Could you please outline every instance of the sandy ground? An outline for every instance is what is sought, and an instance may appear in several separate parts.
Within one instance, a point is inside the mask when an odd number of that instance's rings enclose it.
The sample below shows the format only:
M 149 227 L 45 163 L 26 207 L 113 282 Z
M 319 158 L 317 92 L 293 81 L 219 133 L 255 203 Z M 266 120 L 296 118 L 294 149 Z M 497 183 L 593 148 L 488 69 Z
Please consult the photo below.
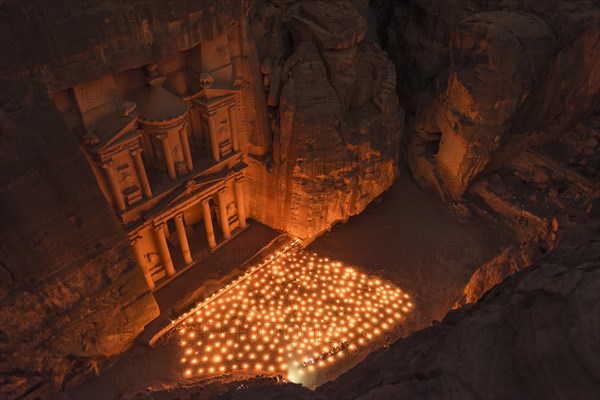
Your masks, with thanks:
M 476 218 L 460 218 L 454 215 L 434 196 L 421 190 L 405 173 L 379 201 L 372 204 L 361 214 L 334 228 L 311 243 L 307 250 L 344 263 L 391 281 L 412 296 L 416 307 L 413 316 L 393 337 L 398 337 L 431 324 L 432 320 L 441 319 L 458 298 L 474 270 L 497 253 L 507 240 L 497 229 Z M 153 349 L 138 344 L 121 356 L 113 366 L 96 377 L 65 394 L 63 398 L 78 399 L 132 398 L 137 394 L 149 393 L 148 388 L 153 387 L 153 398 L 187 398 L 196 393 L 207 399 L 224 390 L 234 389 L 237 384 L 206 385 L 201 382 L 193 387 L 175 389 L 182 381 L 178 360 L 180 356 L 176 341 L 164 339 Z M 322 381 L 333 379 L 363 358 L 363 354 L 337 371 L 329 371 Z
M 368 272 L 391 281 L 403 290 L 411 294 L 416 304 L 414 326 L 410 330 L 422 328 L 443 317 L 456 301 L 475 269 L 499 252 L 503 244 L 509 243 L 506 236 L 499 232 L 499 228 L 490 226 L 488 222 L 475 217 L 462 218 L 450 213 L 445 205 L 431 194 L 425 192 L 404 172 L 391 188 L 381 196 L 381 201 L 370 204 L 360 215 L 353 217 L 346 223 L 335 227 L 308 246 L 308 250 L 344 263 L 357 266 Z

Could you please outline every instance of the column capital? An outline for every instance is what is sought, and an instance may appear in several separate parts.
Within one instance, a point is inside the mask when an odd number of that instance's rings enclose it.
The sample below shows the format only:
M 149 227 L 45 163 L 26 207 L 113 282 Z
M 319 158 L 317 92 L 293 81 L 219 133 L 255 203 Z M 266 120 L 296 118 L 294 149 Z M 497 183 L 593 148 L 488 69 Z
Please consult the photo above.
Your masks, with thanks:
M 224 187 L 219 189 L 218 190 L 217 192 L 219 196 L 223 196 L 225 193 L 225 189 Z
M 160 133 L 155 135 L 158 139 L 163 140 L 167 139 L 168 138 L 168 134 L 166 133 Z
M 164 230 L 165 222 L 161 222 L 159 223 L 154 223 L 153 225 L 153 229 L 156 231 Z
M 141 238 L 141 236 L 137 235 L 134 237 L 130 238 L 130 241 L 131 245 L 135 246 L 140 242 Z
M 182 220 L 183 218 L 183 213 L 179 213 L 177 214 L 176 214 L 175 218 L 178 220 Z
M 237 183 L 241 183 L 244 179 L 245 181 L 245 177 L 242 175 L 236 175 L 235 177 L 234 175 L 234 181 Z
M 143 151 L 143 149 L 141 148 L 138 148 L 130 150 L 130 154 L 133 156 L 140 155 Z

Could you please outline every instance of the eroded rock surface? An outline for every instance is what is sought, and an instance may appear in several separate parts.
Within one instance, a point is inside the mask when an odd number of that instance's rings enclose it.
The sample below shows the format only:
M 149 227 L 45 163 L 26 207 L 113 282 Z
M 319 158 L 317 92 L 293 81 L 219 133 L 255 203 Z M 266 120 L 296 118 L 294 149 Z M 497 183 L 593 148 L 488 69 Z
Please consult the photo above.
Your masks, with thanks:
M 273 133 L 273 159 L 267 162 L 267 168 L 250 159 L 250 179 L 253 184 L 252 200 L 259 220 L 303 238 L 310 238 L 328 228 L 334 223 L 362 211 L 366 205 L 391 185 L 398 172 L 397 167 L 399 139 L 403 128 L 403 112 L 399 107 L 394 89 L 396 84 L 393 66 L 386 55 L 376 44 L 363 40 L 366 32 L 366 21 L 350 2 L 323 2 L 317 1 L 265 7 L 256 17 L 255 28 L 268 101 Z M 259 207 L 269 203 L 271 207 Z
M 176 2 L 163 2 L 155 8 L 139 4 L 90 3 L 85 7 L 75 7 L 73 3 L 58 4 L 5 2 L 0 7 L 3 22 L 0 35 L 2 46 L 0 92 L 1 125 L 0 146 L 1 169 L 0 194 L 0 398 L 49 398 L 101 370 L 107 358 L 123 352 L 160 311 L 137 265 L 127 237 L 101 192 L 74 135 L 50 98 L 50 93 L 98 78 L 110 71 L 138 66 L 215 33 L 241 14 L 236 2 L 214 4 L 203 10 Z
M 431 2 L 416 0 L 408 3 L 378 4 L 379 19 L 383 21 L 380 31 L 385 41 L 384 47 L 391 55 L 398 69 L 400 101 L 410 112 L 409 162 L 414 176 L 422 185 L 432 187 L 444 198 L 459 199 L 479 176 L 497 168 L 532 144 L 548 143 L 578 121 L 600 110 L 600 53 L 598 49 L 600 37 L 600 11 L 597 3 L 586 1 L 569 2 L 558 0 L 549 1 L 539 8 L 530 2 L 513 1 L 451 2 Z
M 394 92 L 395 76 L 393 65 L 377 45 L 365 41 L 367 23 L 354 4 L 364 10 L 366 2 L 274 2 L 267 7 L 251 2 L 222 0 L 184 4 L 173 0 L 150 4 L 93 2 L 82 8 L 69 3 L 48 7 L 43 3 L 3 2 L 0 9 L 6 23 L 0 27 L 2 47 L 0 87 L 2 122 L 0 141 L 2 164 L 0 221 L 2 228 L 0 332 L 2 395 L 9 397 L 45 397 L 76 384 L 82 377 L 102 370 L 105 360 L 125 350 L 148 322 L 158 315 L 157 305 L 144 282 L 124 232 L 102 192 L 76 140 L 81 136 L 84 143 L 93 144 L 98 138 L 82 130 L 86 117 L 73 99 L 100 98 L 108 108 L 132 110 L 125 82 L 144 66 L 161 61 L 168 70 L 172 59 L 181 61 L 181 53 L 203 43 L 201 68 L 215 70 L 210 78 L 203 69 L 194 85 L 229 79 L 228 71 L 235 70 L 230 83 L 244 88 L 239 144 L 248 167 L 248 216 L 307 239 L 360 211 L 390 185 L 397 175 L 398 142 L 403 126 L 403 115 Z M 176 94 L 187 87 L 174 77 L 166 87 Z M 120 76 L 119 85 L 103 85 L 114 73 Z M 89 88 L 103 92 L 75 93 Z
M 486 398 L 595 398 L 600 391 L 600 350 L 598 346 L 600 335 L 600 295 L 597 288 L 600 283 L 600 227 L 597 220 L 571 234 L 559 248 L 546 256 L 533 266 L 513 275 L 491 290 L 478 302 L 450 312 L 441 322 L 414 334 L 372 354 L 364 361 L 335 380 L 316 389 L 315 396 L 323 396 L 327 399 L 387 399 L 410 398 L 428 399 L 449 398 L 473 399 Z M 248 390 L 248 397 L 244 397 L 242 393 L 229 395 L 223 398 L 305 398 L 305 390 L 292 386 L 271 388 L 259 387 Z
M 158 308 L 137 268 L 126 237 L 98 189 L 77 145 L 57 111 L 47 104 L 22 109 L 3 118 L 1 144 L 3 170 L 0 188 L 0 224 L 2 231 L 0 274 L 2 282 L 0 286 L 0 343 L 1 397 L 16 398 L 29 394 L 34 397 L 56 392 L 77 383 L 80 376 L 95 372 L 104 359 L 126 349 L 149 321 L 158 315 Z
M 396 343 L 388 350 L 383 350 L 371 356 L 361 365 L 319 390 L 332 399 L 341 398 L 381 399 L 386 398 L 435 398 L 452 396 L 458 398 L 593 398 L 600 389 L 598 385 L 598 295 L 597 288 L 600 277 L 600 248 L 592 240 L 600 234 L 597 225 L 589 234 L 587 244 L 565 246 L 539 264 L 511 277 L 490 291 L 477 304 L 449 313 L 441 323 Z
M 482 215 L 492 223 L 506 227 L 517 241 L 503 250 L 498 255 L 482 265 L 473 275 L 464 290 L 464 296 L 459 300 L 458 305 L 476 301 L 487 291 L 513 273 L 527 267 L 560 244 L 571 231 L 597 217 L 600 195 L 600 184 L 597 177 L 600 172 L 596 140 L 599 117 L 595 116 L 564 133 L 556 142 L 525 151 L 516 158 L 473 185 L 466 197 L 473 212 Z
M 330 398 L 443 397 L 591 397 L 598 392 L 598 227 L 571 240 L 570 226 L 598 215 L 598 123 L 583 127 L 570 136 L 561 134 L 576 122 L 600 110 L 599 12 L 597 2 L 552 0 L 545 2 L 508 1 L 438 2 L 420 1 L 376 3 L 385 44 L 396 66 L 377 45 L 365 39 L 370 29 L 363 15 L 366 1 L 257 1 L 247 17 L 246 1 L 199 2 L 164 1 L 150 6 L 135 2 L 121 4 L 97 2 L 84 7 L 3 2 L 0 10 L 7 22 L 0 27 L 2 48 L 0 86 L 2 174 L 0 180 L 1 263 L 0 313 L 1 395 L 11 398 L 44 397 L 75 385 L 84 376 L 98 372 L 106 359 L 125 350 L 159 310 L 138 269 L 123 230 L 102 194 L 71 130 L 49 96 L 119 71 L 138 68 L 210 40 L 207 57 L 223 55 L 227 26 L 242 26 L 236 58 L 242 72 L 233 81 L 248 88 L 243 111 L 247 122 L 240 139 L 248 169 L 249 216 L 306 240 L 357 213 L 391 184 L 396 176 L 404 114 L 398 103 L 410 112 L 409 162 L 416 180 L 447 198 L 467 197 L 472 209 L 513 230 L 517 239 L 528 242 L 512 246 L 482 267 L 465 290 L 465 302 L 475 301 L 498 282 L 542 257 L 539 264 L 505 280 L 476 303 L 449 314 L 443 322 L 377 353 L 318 393 Z M 295 396 L 294 387 L 270 389 L 262 398 Z M 551 255 L 544 255 L 560 244 L 564 247 Z M 303 389 L 298 398 L 313 396 Z

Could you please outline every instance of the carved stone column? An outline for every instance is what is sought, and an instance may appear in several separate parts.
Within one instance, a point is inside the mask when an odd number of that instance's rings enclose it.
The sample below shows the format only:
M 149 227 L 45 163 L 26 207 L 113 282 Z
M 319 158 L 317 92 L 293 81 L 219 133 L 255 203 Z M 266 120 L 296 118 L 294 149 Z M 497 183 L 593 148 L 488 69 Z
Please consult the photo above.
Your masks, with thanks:
M 239 151 L 239 136 L 240 124 L 238 116 L 238 108 L 236 105 L 229 107 L 228 111 L 229 115 L 230 133 L 231 137 L 231 141 L 232 147 L 235 152 Z
M 245 228 L 247 225 L 246 221 L 246 217 L 244 203 L 244 199 L 242 181 L 242 177 L 236 177 L 233 183 L 234 193 L 236 204 L 238 214 L 239 224 L 241 228 Z
M 185 127 L 185 123 L 179 131 L 179 134 L 182 147 L 186 164 L 187 169 L 190 171 L 194 170 L 193 169 L 193 163 L 190 149 L 186 126 Z
M 175 223 L 179 241 L 182 253 L 185 263 L 189 265 L 193 262 L 185 230 L 185 226 L 183 220 L 183 216 L 180 212 L 175 218 Z
M 215 120 L 216 116 L 212 114 L 208 116 L 209 128 L 209 134 L 213 158 L 215 162 L 220 162 L 220 152 L 219 145 L 217 137 L 217 129 Z
M 168 142 L 168 136 L 166 133 L 164 134 L 157 135 L 157 138 L 160 139 L 162 146 L 164 158 L 168 173 L 171 178 L 174 179 L 176 178 L 176 174 L 175 169 L 173 158 L 171 153 L 171 149 Z
M 165 223 L 161 223 L 161 224 L 154 227 L 155 235 L 158 246 L 158 251 L 167 273 L 170 276 L 174 275 L 175 271 L 168 247 L 165 231 L 166 228 Z
M 152 197 L 151 187 L 150 187 L 149 183 L 143 162 L 141 155 L 142 149 L 136 149 L 130 152 L 133 158 L 136 171 L 137 172 L 144 195 L 148 198 Z
M 206 232 L 208 244 L 211 249 L 216 248 L 216 243 L 210 208 L 208 199 L 201 202 L 202 205 L 204 224 Z
M 118 210 L 123 212 L 126 208 L 125 204 L 118 180 L 115 175 L 114 163 L 111 161 L 109 161 L 101 165 L 104 170 L 106 177 L 110 187 L 112 195 Z
M 231 236 L 227 210 L 225 202 L 225 189 L 220 189 L 218 192 L 218 203 L 219 211 L 221 226 L 222 233 L 225 239 L 229 239 Z
M 138 236 L 130 240 L 138 263 L 141 269 L 145 279 L 150 289 L 154 289 L 155 285 L 150 274 L 149 267 L 144 256 L 143 251 L 140 246 L 140 241 L 141 237 Z

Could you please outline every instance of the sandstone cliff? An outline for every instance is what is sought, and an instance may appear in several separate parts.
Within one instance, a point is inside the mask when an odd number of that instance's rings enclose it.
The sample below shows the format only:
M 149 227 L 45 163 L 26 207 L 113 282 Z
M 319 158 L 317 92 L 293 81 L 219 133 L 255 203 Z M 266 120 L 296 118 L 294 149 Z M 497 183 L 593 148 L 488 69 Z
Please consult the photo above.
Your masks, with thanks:
M 600 29 L 600 10 L 596 2 L 551 0 L 540 4 L 525 1 L 433 2 L 416 0 L 402 3 L 376 2 L 385 49 L 390 53 L 397 67 L 401 103 L 410 113 L 410 131 L 408 149 L 409 163 L 414 176 L 422 185 L 434 188 L 443 198 L 459 199 L 478 177 L 495 169 L 530 145 L 549 142 L 576 122 L 600 110 Z
M 149 292 L 130 248 L 127 237 L 101 192 L 73 134 L 50 99 L 50 93 L 95 79 L 108 72 L 141 65 L 224 29 L 225 24 L 242 14 L 239 2 L 219 2 L 201 6 L 172 1 L 153 4 L 97 2 L 80 7 L 68 2 L 60 4 L 5 2 L 0 6 L 2 18 L 0 37 L 2 50 L 0 88 L 1 107 L 0 148 L 1 168 L 0 193 L 0 274 L 2 281 L 0 288 L 0 398 L 17 398 L 42 396 L 73 386 L 86 374 L 93 374 L 106 358 L 122 352 L 158 313 L 158 306 Z
M 56 93 L 175 55 L 202 42 L 212 42 L 203 58 L 217 57 L 222 46 L 214 40 L 239 27 L 240 36 L 231 38 L 242 46 L 239 82 L 245 86 L 243 114 L 246 122 L 240 142 L 249 171 L 249 216 L 297 236 L 309 238 L 359 211 L 390 185 L 397 174 L 398 139 L 402 129 L 403 115 L 394 92 L 395 75 L 392 63 L 378 46 L 364 40 L 368 25 L 353 4 L 364 10 L 365 3 L 276 2 L 259 10 L 258 3 L 230 0 L 200 2 L 161 1 L 148 3 L 96 1 L 83 7 L 70 2 L 60 4 L 4 2 L 0 5 L 0 42 L 1 154 L 0 205 L 1 247 L 0 336 L 2 395 L 10 397 L 35 397 L 65 389 L 102 367 L 103 361 L 127 348 L 147 323 L 157 316 L 158 308 L 137 267 L 127 237 L 103 195 L 71 129 L 81 116 L 57 106 Z
M 535 265 L 512 276 L 491 290 L 478 302 L 448 313 L 441 322 L 414 334 L 372 354 L 364 361 L 335 380 L 320 387 L 312 394 L 303 388 L 292 385 L 266 386 L 225 394 L 222 399 L 276 398 L 367 399 L 388 399 L 409 398 L 428 399 L 449 398 L 472 399 L 569 398 L 592 399 L 600 393 L 599 303 L 600 267 L 600 226 L 596 220 L 568 238 L 562 246 Z
M 486 177 L 477 181 L 465 196 L 471 209 L 496 224 L 505 226 L 517 241 L 506 248 L 475 271 L 464 291 L 464 295 L 457 304 L 477 301 L 481 295 L 513 273 L 527 267 L 561 243 L 570 231 L 598 217 L 600 193 L 600 155 L 597 151 L 600 121 L 600 116 L 594 116 L 563 133 L 559 140 L 527 150 Z
M 403 112 L 399 107 L 394 88 L 396 83 L 393 65 L 377 44 L 364 40 L 367 29 L 366 21 L 350 2 L 327 2 L 313 1 L 279 5 L 275 2 L 257 10 L 253 26 L 256 34 L 273 134 L 273 153 L 266 165 L 250 160 L 250 172 L 252 207 L 257 219 L 304 239 L 311 238 L 332 225 L 362 211 L 366 205 L 391 185 L 398 172 L 397 167 L 399 141 L 403 126 Z

